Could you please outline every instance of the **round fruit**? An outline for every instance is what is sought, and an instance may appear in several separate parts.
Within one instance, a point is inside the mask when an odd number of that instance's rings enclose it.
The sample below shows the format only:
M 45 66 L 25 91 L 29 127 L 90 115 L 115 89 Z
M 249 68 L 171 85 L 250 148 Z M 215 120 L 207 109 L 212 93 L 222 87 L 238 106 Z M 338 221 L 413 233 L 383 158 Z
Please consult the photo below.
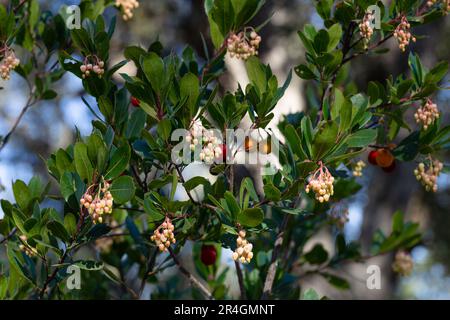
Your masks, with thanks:
M 133 106 L 138 107 L 139 107 L 140 103 L 140 102 L 137 98 L 133 97 L 131 97 L 131 102 Z
M 387 149 L 379 149 L 376 157 L 376 161 L 377 165 L 383 168 L 387 168 L 387 167 L 391 166 L 395 159 L 391 152 Z
M 378 154 L 378 151 L 377 150 L 374 150 L 370 151 L 370 152 L 368 156 L 368 162 L 373 165 L 377 165 L 376 159 Z
M 217 252 L 215 246 L 211 245 L 202 245 L 201 252 L 201 259 L 202 263 L 206 265 L 206 266 L 213 265 L 216 261 L 217 256 Z
M 396 166 L 396 162 L 394 160 L 391 165 L 387 167 L 383 167 L 382 169 L 384 169 L 382 170 L 388 173 L 393 172 L 395 170 Z

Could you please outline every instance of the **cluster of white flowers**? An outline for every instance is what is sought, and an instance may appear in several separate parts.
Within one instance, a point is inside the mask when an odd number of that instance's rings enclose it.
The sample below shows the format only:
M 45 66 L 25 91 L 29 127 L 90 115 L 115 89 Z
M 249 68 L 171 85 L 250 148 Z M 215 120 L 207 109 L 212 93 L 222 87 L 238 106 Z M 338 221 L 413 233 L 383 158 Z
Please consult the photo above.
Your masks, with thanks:
M 91 57 L 86 57 L 85 61 L 83 63 L 80 67 L 80 71 L 82 72 L 82 78 L 85 79 L 91 75 L 93 73 L 94 73 L 100 78 L 102 77 L 105 72 L 104 68 L 105 64 L 102 60 L 98 59 L 95 55 Z
M 117 7 L 121 7 L 123 13 L 122 18 L 126 21 L 130 20 L 133 16 L 133 10 L 138 8 L 139 6 L 139 2 L 136 0 L 116 0 L 115 4 Z
M 0 63 L 0 75 L 3 80 L 9 80 L 11 71 L 15 69 L 20 64 L 20 60 L 15 56 L 14 51 L 8 48 L 9 47 L 4 47 L 3 52 L 3 54 L 0 50 L 0 53 L 3 57 Z
M 394 263 L 393 263 L 392 267 L 394 271 L 395 272 L 403 276 L 408 276 L 412 273 L 414 265 L 413 260 L 410 254 L 404 251 L 398 251 L 396 254 Z
M 236 241 L 237 247 L 235 251 L 233 252 L 232 256 L 233 260 L 238 261 L 242 263 L 249 263 L 253 256 L 252 248 L 253 250 L 253 245 L 246 240 L 246 233 L 244 230 L 240 230 L 239 233 L 238 237 Z
M 249 33 L 245 30 L 237 34 L 232 34 L 228 37 L 227 42 L 227 49 L 231 57 L 235 57 L 239 59 L 247 60 L 249 57 L 253 56 L 258 55 L 258 49 L 261 42 L 261 37 L 253 30 Z
M 362 21 L 360 22 L 359 27 L 359 32 L 362 38 L 363 38 L 364 45 L 366 48 L 374 32 L 371 26 L 371 22 L 374 18 L 372 14 L 373 13 L 367 12 L 364 16 Z
M 113 207 L 113 197 L 109 190 L 110 184 L 105 181 L 102 186 L 100 186 L 99 190 L 94 198 L 90 192 L 92 186 L 87 190 L 80 200 L 80 204 L 85 207 L 88 211 L 92 218 L 94 223 L 103 223 L 103 214 L 111 214 Z
M 322 203 L 324 202 L 328 202 L 330 198 L 334 193 L 333 182 L 334 182 L 334 178 L 325 166 L 321 165 L 320 167 L 313 175 L 310 179 L 305 189 L 306 193 L 308 193 L 312 190 L 315 194 L 315 199 Z
M 205 128 L 202 124 L 200 120 L 194 120 L 191 125 L 189 132 L 186 137 L 186 141 L 190 144 L 190 150 L 192 151 L 196 150 L 197 146 L 200 146 L 201 148 L 199 155 L 200 160 L 206 162 L 204 163 L 210 164 L 218 159 L 222 159 L 223 155 L 223 151 L 220 140 L 215 134 L 214 130 L 209 130 Z
M 424 129 L 426 130 L 434 121 L 440 117 L 440 114 L 436 104 L 434 103 L 429 99 L 427 99 L 426 103 L 418 109 L 414 116 L 416 120 L 417 123 L 422 123 Z
M 443 168 L 443 164 L 436 159 L 434 160 L 430 160 L 430 164 L 428 168 L 426 167 L 424 163 L 420 163 L 414 171 L 417 180 L 420 181 L 427 191 L 437 192 L 438 189 L 437 180 Z
M 172 243 L 176 243 L 176 240 L 174 234 L 174 226 L 171 221 L 167 216 L 165 220 L 156 230 L 155 228 L 154 234 L 150 237 L 151 241 L 155 242 L 156 245 L 161 252 L 165 252 L 169 248 Z
M 353 176 L 357 177 L 361 177 L 362 175 L 362 171 L 365 166 L 366 168 L 366 163 L 364 161 L 360 160 L 361 161 L 358 161 L 353 169 Z
M 24 252 L 27 256 L 32 257 L 36 256 L 38 253 L 36 248 L 32 247 L 28 244 L 26 235 L 21 235 L 19 236 L 21 243 L 19 246 L 19 249 Z
M 396 28 L 394 32 L 394 36 L 397 40 L 398 41 L 400 50 L 404 52 L 406 50 L 406 46 L 409 45 L 410 41 L 416 42 L 416 38 L 411 34 L 410 29 L 410 24 L 405 16 L 403 16 L 400 23 Z

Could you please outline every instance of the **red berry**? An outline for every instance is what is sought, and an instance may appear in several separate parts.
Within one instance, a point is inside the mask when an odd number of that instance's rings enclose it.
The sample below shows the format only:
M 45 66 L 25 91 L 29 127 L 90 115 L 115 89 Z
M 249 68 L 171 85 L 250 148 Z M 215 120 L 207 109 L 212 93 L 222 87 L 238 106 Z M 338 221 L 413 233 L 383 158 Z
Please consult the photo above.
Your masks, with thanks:
M 140 103 L 140 102 L 137 98 L 133 97 L 131 97 L 131 102 L 133 106 L 138 107 L 139 107 Z
M 216 261 L 217 256 L 217 252 L 215 246 L 211 245 L 202 245 L 201 252 L 201 259 L 202 263 L 206 265 L 206 266 L 213 265 Z
M 382 169 L 384 169 L 382 170 L 388 173 L 390 173 L 394 171 L 396 167 L 396 163 L 394 160 L 391 165 L 387 167 L 383 167 Z
M 385 168 L 390 167 L 395 160 L 395 159 L 390 150 L 386 149 L 379 149 L 377 154 L 376 161 L 377 165 L 383 168 Z
M 378 154 L 378 151 L 377 150 L 373 150 L 369 153 L 368 158 L 368 162 L 373 165 L 377 165 L 376 159 Z

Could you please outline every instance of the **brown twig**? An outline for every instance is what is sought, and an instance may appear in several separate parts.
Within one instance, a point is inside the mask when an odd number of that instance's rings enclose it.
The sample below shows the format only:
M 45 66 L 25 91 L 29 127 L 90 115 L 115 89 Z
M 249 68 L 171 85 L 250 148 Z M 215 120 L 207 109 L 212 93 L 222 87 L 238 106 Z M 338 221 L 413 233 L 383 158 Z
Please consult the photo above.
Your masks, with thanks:
M 6 242 L 12 237 L 13 237 L 16 232 L 17 232 L 17 228 L 15 227 L 14 227 L 9 234 L 0 241 L 0 245 Z
M 244 283 L 243 274 L 238 261 L 235 261 L 235 265 L 237 273 L 238 280 L 241 296 L 241 300 L 246 300 L 247 298 Z
M 180 262 L 169 246 L 168 250 L 173 260 L 178 267 L 181 272 L 182 273 L 188 278 L 192 285 L 196 286 L 204 295 L 206 298 L 211 300 L 214 299 L 214 298 L 207 288 L 197 279 L 186 269 L 182 266 Z
M 275 246 L 273 250 L 272 255 L 271 263 L 268 270 L 264 284 L 263 293 L 261 297 L 262 300 L 268 299 L 272 292 L 273 285 L 275 278 L 278 262 L 278 258 L 279 252 L 283 244 L 284 233 L 288 225 L 292 215 L 286 214 L 283 219 L 280 229 L 275 242 Z
M 2 140 L 0 147 L 0 152 L 1 152 L 9 141 L 9 140 L 14 133 L 22 119 L 30 107 L 34 105 L 37 101 L 37 100 L 33 101 L 34 90 L 32 90 L 26 104 L 22 109 L 18 117 L 15 121 L 12 127 L 8 133 L 6 134 Z

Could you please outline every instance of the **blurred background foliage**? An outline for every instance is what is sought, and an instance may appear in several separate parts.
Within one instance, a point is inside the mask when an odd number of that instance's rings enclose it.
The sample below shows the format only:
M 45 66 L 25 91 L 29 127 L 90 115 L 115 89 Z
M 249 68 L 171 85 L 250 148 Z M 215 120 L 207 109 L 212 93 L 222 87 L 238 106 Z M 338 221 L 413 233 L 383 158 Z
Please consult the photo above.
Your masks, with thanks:
M 401 210 L 406 213 L 406 218 L 420 223 L 426 243 L 433 243 L 415 248 L 412 253 L 416 266 L 412 276 L 401 280 L 391 272 L 392 255 L 375 258 L 362 265 L 347 265 L 344 271 L 352 285 L 352 290 L 343 292 L 336 290 L 319 277 L 301 277 L 302 287 L 315 289 L 319 294 L 334 298 L 435 298 L 450 299 L 450 235 L 447 230 L 450 223 L 450 178 L 448 174 L 441 175 L 439 193 L 426 194 L 412 173 L 415 165 L 401 164 L 394 173 L 387 174 L 373 167 L 366 169 L 362 189 L 358 194 L 345 204 L 349 209 L 349 221 L 344 229 L 349 240 L 359 240 L 366 249 L 371 242 L 371 235 L 379 228 L 388 231 L 394 211 Z M 71 74 L 67 72 L 57 85 L 58 98 L 49 102 L 43 101 L 30 108 L 12 139 L 0 155 L 0 198 L 13 200 L 11 181 L 18 179 L 29 181 L 33 175 L 40 175 L 45 182 L 49 180 L 44 161 L 52 151 L 72 143 L 78 130 L 83 136 L 90 133 L 93 116 L 81 101 L 81 96 L 90 99 L 83 91 L 80 81 Z M 111 64 L 123 61 L 123 51 L 126 46 L 137 44 L 146 47 L 158 38 L 167 50 L 181 53 L 186 44 L 191 45 L 202 59 L 202 36 L 208 37 L 208 22 L 203 7 L 203 0 L 148 0 L 140 2 L 140 7 L 131 21 L 125 22 L 120 18 L 111 45 Z M 314 9 L 314 1 L 300 0 L 270 0 L 256 18 L 255 25 L 264 22 L 268 15 L 272 17 L 261 33 L 263 39 L 260 55 L 263 61 L 270 64 L 279 79 L 285 79 L 287 72 L 303 61 L 304 53 L 296 32 L 309 22 L 320 28 L 322 21 Z M 390 73 L 395 76 L 408 71 L 406 54 L 394 49 L 387 54 L 374 57 L 366 56 L 353 60 L 348 73 L 358 90 L 365 91 L 365 85 L 372 80 L 383 81 Z M 424 64 L 429 67 L 441 60 L 450 61 L 450 19 L 440 19 L 433 23 L 413 30 L 416 35 L 431 35 L 412 45 L 411 50 L 419 54 Z M 14 73 L 11 81 L 0 83 L 0 135 L 5 135 L 17 117 L 27 97 L 27 88 L 23 79 Z M 306 109 L 312 102 L 312 88 L 296 77 L 277 109 L 280 114 L 294 113 Z M 164 287 L 153 293 L 153 297 L 166 298 L 181 297 L 187 284 L 172 271 L 168 270 L 167 281 Z M 246 82 L 245 70 L 241 62 L 227 61 L 229 72 L 221 81 L 225 88 L 235 89 L 238 82 Z M 380 264 L 382 271 L 382 290 L 367 290 L 365 281 L 367 264 Z M 444 123 L 448 123 L 450 92 L 444 89 L 434 101 L 444 110 Z M 53 1 L 40 0 L 41 8 L 56 11 L 63 5 L 78 4 L 78 1 Z M 310 248 L 317 242 L 327 242 L 332 247 L 332 227 L 326 227 L 319 235 L 310 241 Z M 106 294 L 101 287 L 83 287 L 83 296 L 99 297 Z M 4 257 L 4 248 L 0 246 L 0 270 Z M 132 63 L 123 68 L 129 74 L 133 74 Z M 395 40 L 386 42 L 385 47 L 396 47 Z M 110 7 L 105 14 L 111 17 L 116 13 Z M 233 291 L 238 289 L 233 278 L 230 282 Z M 187 261 L 191 253 L 189 247 L 185 255 Z M 223 257 L 230 255 L 222 254 L 224 264 L 231 263 Z M 444 162 L 448 164 L 450 157 L 447 153 Z M 47 205 L 58 205 L 50 201 Z M 19 48 L 16 54 L 22 55 Z

